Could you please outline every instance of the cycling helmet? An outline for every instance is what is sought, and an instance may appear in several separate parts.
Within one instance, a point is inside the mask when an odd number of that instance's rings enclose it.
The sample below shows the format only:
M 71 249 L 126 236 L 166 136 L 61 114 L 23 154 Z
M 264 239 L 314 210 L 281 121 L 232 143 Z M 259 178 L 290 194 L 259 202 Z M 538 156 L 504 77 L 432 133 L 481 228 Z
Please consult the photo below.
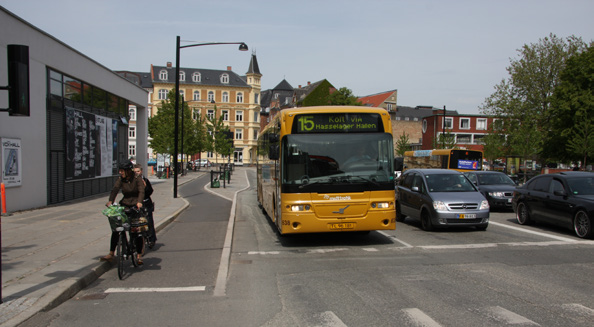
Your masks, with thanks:
M 127 161 L 128 162 L 121 163 L 118 168 L 120 169 L 127 170 L 132 170 L 133 168 L 133 164 L 131 162 Z

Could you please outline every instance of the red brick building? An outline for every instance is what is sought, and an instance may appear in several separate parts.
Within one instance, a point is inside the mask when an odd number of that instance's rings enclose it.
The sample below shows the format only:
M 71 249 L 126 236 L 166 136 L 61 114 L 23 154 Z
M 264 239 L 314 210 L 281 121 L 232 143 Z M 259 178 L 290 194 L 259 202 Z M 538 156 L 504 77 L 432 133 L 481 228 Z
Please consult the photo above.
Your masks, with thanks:
M 426 150 L 433 149 L 441 134 L 448 133 L 455 137 L 455 142 L 458 147 L 473 150 L 483 150 L 483 137 L 488 134 L 488 130 L 495 119 L 481 115 L 475 115 L 453 114 L 448 110 L 444 116 L 444 110 L 436 110 L 432 116 L 427 116 L 422 119 L 422 142 L 421 149 Z

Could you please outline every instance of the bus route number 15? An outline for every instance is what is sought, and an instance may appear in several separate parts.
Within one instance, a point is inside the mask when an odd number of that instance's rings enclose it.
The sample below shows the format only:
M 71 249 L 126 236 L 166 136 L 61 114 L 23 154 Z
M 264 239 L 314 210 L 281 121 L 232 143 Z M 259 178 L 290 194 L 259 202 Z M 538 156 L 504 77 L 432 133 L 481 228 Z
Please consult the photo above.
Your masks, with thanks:
M 300 124 L 300 130 L 305 131 L 312 131 L 314 127 L 314 125 L 313 116 L 302 116 L 298 118 L 298 120 Z

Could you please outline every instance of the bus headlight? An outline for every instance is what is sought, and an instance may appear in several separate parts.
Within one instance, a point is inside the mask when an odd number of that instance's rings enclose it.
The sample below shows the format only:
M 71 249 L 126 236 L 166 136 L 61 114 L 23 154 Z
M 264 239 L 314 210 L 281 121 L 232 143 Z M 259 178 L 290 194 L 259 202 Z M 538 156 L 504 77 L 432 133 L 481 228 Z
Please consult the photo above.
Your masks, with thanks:
M 309 211 L 310 209 L 310 205 L 292 205 L 291 207 L 291 211 L 296 212 L 305 211 Z
M 447 207 L 443 201 L 434 201 L 433 204 L 434 209 L 437 210 L 442 211 L 446 211 L 448 210 Z
M 391 203 L 387 202 L 375 202 L 371 204 L 371 206 L 372 208 L 385 209 L 389 208 Z

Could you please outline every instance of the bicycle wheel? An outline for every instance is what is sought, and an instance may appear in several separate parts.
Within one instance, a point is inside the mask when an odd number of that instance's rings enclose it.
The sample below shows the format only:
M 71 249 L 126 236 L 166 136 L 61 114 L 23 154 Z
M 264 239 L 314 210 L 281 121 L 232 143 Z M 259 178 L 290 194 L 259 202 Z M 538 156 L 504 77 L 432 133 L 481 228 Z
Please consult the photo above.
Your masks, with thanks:
M 130 241 L 129 246 L 130 244 L 130 249 L 129 253 L 132 263 L 134 267 L 138 267 L 138 259 L 137 254 L 138 256 L 138 251 L 136 248 L 136 239 L 139 235 L 134 233 L 130 233 Z
M 118 268 L 118 276 L 120 280 L 122 280 L 124 275 L 124 265 L 125 257 L 124 255 L 127 249 L 126 248 L 126 241 L 123 232 L 120 232 L 116 249 L 116 255 L 118 263 L 117 262 Z

